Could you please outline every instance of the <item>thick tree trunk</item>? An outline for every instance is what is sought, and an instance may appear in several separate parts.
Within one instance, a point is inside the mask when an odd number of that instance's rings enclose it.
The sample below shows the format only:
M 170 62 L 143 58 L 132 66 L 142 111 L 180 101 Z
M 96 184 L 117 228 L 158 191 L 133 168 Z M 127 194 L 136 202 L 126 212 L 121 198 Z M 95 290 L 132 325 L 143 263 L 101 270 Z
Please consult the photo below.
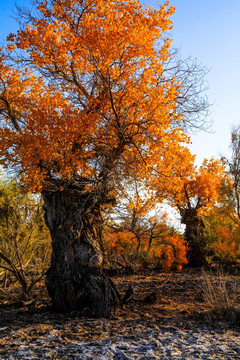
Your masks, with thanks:
M 194 209 L 185 209 L 181 211 L 182 223 L 186 225 L 185 232 L 185 238 L 189 246 L 189 250 L 187 254 L 188 265 L 192 267 L 199 267 L 204 265 L 205 261 L 205 246 L 204 241 L 205 227 L 203 221 L 197 214 L 197 210 L 193 208 Z
M 53 306 L 55 310 L 68 312 L 74 310 L 79 310 L 88 316 L 106 317 L 110 316 L 118 304 L 119 296 L 111 280 L 104 275 L 101 270 L 103 262 L 103 257 L 98 240 L 101 230 L 101 218 L 100 209 L 98 205 L 93 206 L 94 202 L 91 193 L 82 195 L 80 190 L 73 186 L 69 186 L 62 191 L 48 192 L 43 193 L 45 213 L 45 221 L 50 230 L 52 241 L 52 253 L 51 266 L 46 275 L 46 286 L 52 301 Z

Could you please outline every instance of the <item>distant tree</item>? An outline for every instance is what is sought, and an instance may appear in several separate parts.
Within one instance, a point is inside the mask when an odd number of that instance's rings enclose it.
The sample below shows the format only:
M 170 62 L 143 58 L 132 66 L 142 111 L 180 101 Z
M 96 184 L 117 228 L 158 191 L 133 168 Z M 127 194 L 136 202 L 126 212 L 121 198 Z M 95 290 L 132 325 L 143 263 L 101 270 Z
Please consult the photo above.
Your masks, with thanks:
M 131 185 L 126 186 L 121 194 L 121 200 L 118 205 L 113 208 L 110 214 L 108 225 L 105 230 L 104 241 L 108 256 L 112 262 L 124 267 L 129 271 L 133 271 L 133 269 L 160 268 L 165 270 L 176 269 L 180 270 L 187 262 L 186 258 L 187 246 L 184 240 L 170 224 L 168 215 L 157 201 L 154 191 L 146 191 L 146 188 L 138 182 L 134 181 Z
M 233 128 L 231 136 L 231 141 L 230 148 L 232 153 L 230 159 L 223 157 L 222 160 L 226 168 L 226 174 L 220 190 L 220 195 L 217 206 L 212 209 L 206 218 L 207 230 L 208 236 L 211 240 L 211 247 L 214 253 L 223 263 L 232 262 L 239 262 L 240 252 L 240 174 L 240 128 L 238 126 Z
M 238 126 L 232 130 L 230 147 L 232 152 L 230 160 L 223 156 L 223 160 L 226 165 L 227 170 L 229 175 L 226 179 L 225 183 L 223 185 L 221 193 L 222 194 L 221 201 L 222 205 L 221 208 L 224 213 L 236 224 L 240 227 L 240 127 Z
M 155 226 L 155 222 L 153 219 L 153 213 L 156 213 L 156 203 L 154 197 L 154 191 L 149 191 L 147 192 L 144 184 L 134 179 L 129 183 L 125 185 L 120 195 L 120 200 L 112 210 L 111 217 L 115 220 L 113 225 L 114 229 L 118 232 L 131 232 L 134 236 L 137 243 L 137 246 L 135 250 L 135 257 L 138 257 L 142 246 L 142 242 L 143 238 L 149 237 Z
M 218 204 L 210 210 L 206 217 L 204 215 L 204 222 L 206 227 L 206 231 L 208 256 L 208 260 L 209 264 L 215 263 L 215 261 L 219 262 L 224 266 L 229 266 L 237 264 L 240 264 L 240 228 L 238 224 L 231 219 L 228 214 L 224 208 L 224 203 L 221 203 L 221 197 Z
M 225 174 L 225 168 L 222 162 L 217 160 L 212 159 L 210 160 L 204 160 L 201 166 L 198 168 L 193 165 L 189 167 L 189 173 L 179 179 L 181 186 L 181 191 L 169 193 L 169 199 L 171 204 L 178 210 L 181 217 L 181 221 L 185 226 L 185 238 L 189 245 L 188 260 L 189 266 L 199 266 L 203 265 L 206 253 L 205 252 L 204 236 L 205 234 L 205 226 L 203 216 L 207 214 L 212 207 L 219 201 L 221 188 Z
M 164 216 L 160 217 L 159 215 L 158 219 L 141 219 L 146 221 L 138 223 L 137 227 L 128 227 L 131 223 L 127 221 L 119 224 L 111 224 L 105 234 L 105 244 L 106 252 L 111 263 L 116 264 L 122 267 L 127 271 L 141 270 L 149 268 L 160 268 L 166 271 L 173 269 L 181 270 L 183 265 L 187 263 L 186 253 L 188 248 L 185 240 L 168 225 Z

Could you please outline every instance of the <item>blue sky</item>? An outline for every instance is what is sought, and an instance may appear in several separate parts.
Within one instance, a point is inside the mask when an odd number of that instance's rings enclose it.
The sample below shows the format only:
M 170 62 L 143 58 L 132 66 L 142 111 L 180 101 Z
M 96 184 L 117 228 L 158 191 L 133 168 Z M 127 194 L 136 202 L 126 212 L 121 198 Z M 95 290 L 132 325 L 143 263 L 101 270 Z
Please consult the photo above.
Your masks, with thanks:
M 210 117 L 213 121 L 212 134 L 208 134 L 202 132 L 192 137 L 192 151 L 197 154 L 197 159 L 201 160 L 205 157 L 218 156 L 219 153 L 230 156 L 229 149 L 231 130 L 233 125 L 240 124 L 240 90 L 239 86 L 240 82 L 240 0 L 172 0 L 170 3 L 176 7 L 176 11 L 172 19 L 174 28 L 171 32 L 174 46 L 181 47 L 184 56 L 190 55 L 197 58 L 198 62 L 208 68 L 209 72 L 206 77 L 208 83 L 209 89 L 207 93 L 210 103 L 212 104 Z
M 192 143 L 191 148 L 192 152 L 197 154 L 197 163 L 201 162 L 204 157 L 216 157 L 220 154 L 229 156 L 229 149 L 231 129 L 233 125 L 240 124 L 240 91 L 239 87 L 240 81 L 240 0 L 170 0 L 170 3 L 176 7 L 176 13 L 172 16 L 173 26 L 171 33 L 174 47 L 180 47 L 183 57 L 193 56 L 203 66 L 205 66 L 210 70 L 205 79 L 208 83 L 209 89 L 206 93 L 212 106 L 211 109 L 210 120 L 213 120 L 212 133 L 200 132 L 196 135 L 192 135 Z M 9 32 L 17 30 L 17 25 L 11 17 L 14 7 L 14 3 L 21 5 L 26 5 L 31 2 L 28 0 L 0 0 L 0 43 L 2 43 Z M 157 1 L 153 0 L 149 0 L 144 2 L 157 7 Z

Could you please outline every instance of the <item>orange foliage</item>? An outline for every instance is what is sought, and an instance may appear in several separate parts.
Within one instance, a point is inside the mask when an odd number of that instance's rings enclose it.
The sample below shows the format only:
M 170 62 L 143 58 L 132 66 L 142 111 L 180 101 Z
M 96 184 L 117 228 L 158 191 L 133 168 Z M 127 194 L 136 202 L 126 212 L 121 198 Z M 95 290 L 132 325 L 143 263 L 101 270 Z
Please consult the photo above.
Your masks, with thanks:
M 176 269 L 179 271 L 181 270 L 183 265 L 187 264 L 187 259 L 186 255 L 188 249 L 186 241 L 180 236 L 176 234 L 172 236 L 167 236 L 160 241 L 156 244 L 154 244 L 149 253 L 150 258 L 157 264 L 161 264 L 164 271 L 168 271 L 172 268 Z
M 6 167 L 10 166 L 19 167 L 24 171 L 24 179 L 30 190 L 40 191 L 47 188 L 50 183 L 49 179 L 59 179 L 63 180 L 84 178 L 87 187 L 91 187 L 95 180 L 115 168 L 123 175 L 133 174 L 141 179 L 145 177 L 154 182 L 157 174 L 162 174 L 162 179 L 167 178 L 177 170 L 181 171 L 191 153 L 181 145 L 189 140 L 182 129 L 174 126 L 181 121 L 175 110 L 175 102 L 180 86 L 175 79 L 166 79 L 163 75 L 164 64 L 169 58 L 170 39 L 164 38 L 164 33 L 172 27 L 169 17 L 175 11 L 167 2 L 156 10 L 149 6 L 145 8 L 136 0 L 96 0 L 92 1 L 64 0 L 37 1 L 38 17 L 32 20 L 15 34 L 10 33 L 5 51 L 12 59 L 11 64 L 2 53 L 0 60 L 0 118 L 2 125 L 0 131 L 0 164 Z
M 139 263 L 144 260 L 144 266 L 148 265 L 154 267 L 161 267 L 164 271 L 168 271 L 172 269 L 181 270 L 183 265 L 187 264 L 186 254 L 188 249 L 186 241 L 180 235 L 165 236 L 154 241 L 154 242 L 149 251 L 148 248 L 148 243 L 149 239 L 146 234 L 142 240 L 141 250 L 137 258 L 136 250 L 138 245 L 136 235 L 129 231 L 115 232 L 110 231 L 107 235 L 105 241 L 106 249 L 109 257 L 115 259 L 120 259 L 122 258 L 126 260 L 132 265 Z
M 225 165 L 219 160 L 212 159 L 208 160 L 206 158 L 198 169 L 192 162 L 189 165 L 178 179 L 182 190 L 178 191 L 168 192 L 168 196 L 172 205 L 180 210 L 184 208 L 191 208 L 196 209 L 199 216 L 206 215 L 211 207 L 219 201 L 220 197 L 220 191 L 223 180 L 226 175 Z
M 236 261 L 237 259 L 240 260 L 240 245 L 239 240 L 235 238 L 234 234 L 229 231 L 226 227 L 221 227 L 216 231 L 216 236 L 217 240 L 216 240 L 211 244 L 211 248 L 214 252 L 223 262 Z
M 106 249 L 109 255 L 110 256 L 116 258 L 122 254 L 126 254 L 126 256 L 131 257 L 136 253 L 137 243 L 135 235 L 131 232 L 129 231 L 125 231 L 127 232 L 111 232 L 107 234 L 105 243 Z

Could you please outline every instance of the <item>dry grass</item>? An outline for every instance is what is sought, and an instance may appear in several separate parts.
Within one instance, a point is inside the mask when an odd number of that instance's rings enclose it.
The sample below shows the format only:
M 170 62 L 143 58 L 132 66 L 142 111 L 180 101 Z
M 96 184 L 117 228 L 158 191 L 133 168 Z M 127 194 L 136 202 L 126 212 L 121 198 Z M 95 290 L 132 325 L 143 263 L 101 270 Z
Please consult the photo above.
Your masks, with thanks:
M 230 278 L 219 269 L 218 274 L 213 276 L 211 273 L 202 272 L 204 280 L 202 286 L 203 295 L 204 299 L 208 306 L 212 315 L 216 317 L 221 320 L 232 322 L 234 323 L 240 319 L 240 283 L 236 279 Z

